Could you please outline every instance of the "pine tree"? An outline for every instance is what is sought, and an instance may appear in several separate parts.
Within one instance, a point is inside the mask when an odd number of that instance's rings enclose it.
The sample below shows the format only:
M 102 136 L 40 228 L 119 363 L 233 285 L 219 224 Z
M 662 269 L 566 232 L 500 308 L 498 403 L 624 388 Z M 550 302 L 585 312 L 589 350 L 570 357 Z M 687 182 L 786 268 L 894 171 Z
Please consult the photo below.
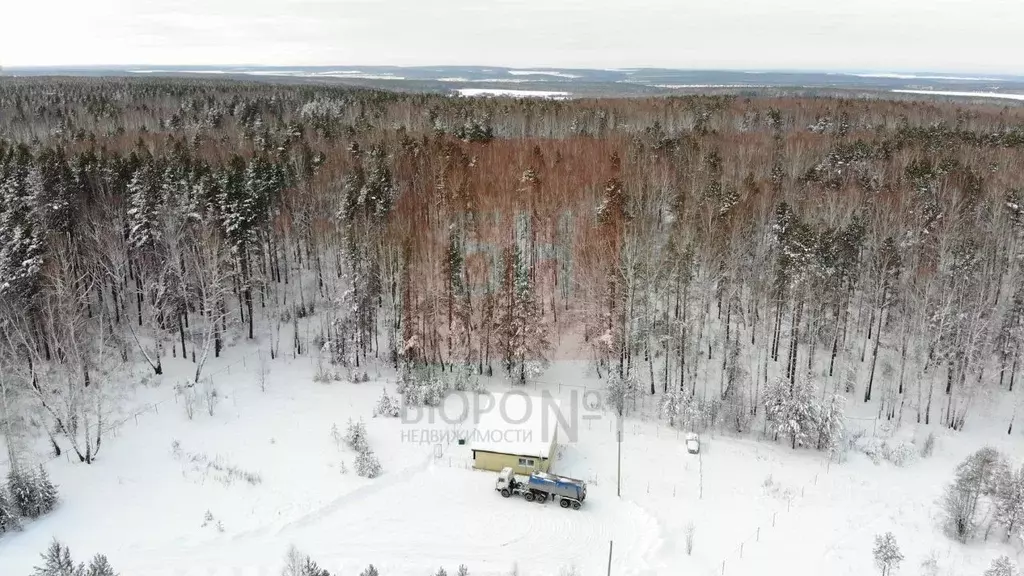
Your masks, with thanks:
M 815 401 L 813 385 L 808 377 L 798 377 L 793 382 L 780 377 L 767 385 L 763 398 L 767 423 L 771 432 L 775 435 L 788 435 L 792 447 L 809 445 L 818 431 L 818 407 Z
M 504 366 L 509 376 L 524 386 L 527 379 L 527 360 L 533 360 L 546 364 L 546 355 L 550 347 L 546 327 L 533 293 L 528 271 L 523 262 L 521 252 L 517 243 L 513 243 L 511 247 L 506 248 L 502 257 L 502 275 L 496 307 L 498 311 L 494 328 L 499 350 L 502 354 Z
M 117 574 L 110 565 L 105 555 L 99 554 L 94 556 L 85 572 L 85 576 L 118 576 Z
M 357 455 L 354 463 L 356 472 L 359 476 L 372 479 L 380 475 L 382 471 L 381 465 L 372 450 L 366 448 Z
M 832 453 L 836 452 L 841 444 L 845 429 L 844 407 L 845 399 L 841 394 L 833 394 L 821 408 L 819 418 L 817 449 L 826 450 Z
M 330 573 L 325 569 L 319 567 L 317 563 L 309 557 L 307 556 L 301 570 L 301 576 L 330 576 Z
M 380 576 L 378 571 L 374 565 L 370 564 L 367 568 L 360 573 L 360 576 Z
M 18 514 L 15 506 L 11 501 L 4 488 L 0 486 L 0 535 L 14 529 L 18 526 Z
M 387 394 L 386 390 L 384 390 L 374 410 L 374 416 L 393 417 L 398 417 L 400 413 L 400 406 L 398 402 Z
M 57 505 L 59 498 L 58 492 L 56 487 L 51 481 L 45 468 L 40 464 L 36 479 L 40 513 L 45 514 L 53 510 Z
M 71 557 L 68 547 L 54 539 L 45 553 L 41 554 L 43 561 L 43 565 L 35 567 L 33 576 L 84 576 L 85 572 L 84 566 L 80 565 L 76 567 Z
M 352 449 L 358 452 L 363 452 L 367 447 L 367 443 L 365 426 L 362 420 L 356 421 L 349 420 L 347 431 L 344 440 Z

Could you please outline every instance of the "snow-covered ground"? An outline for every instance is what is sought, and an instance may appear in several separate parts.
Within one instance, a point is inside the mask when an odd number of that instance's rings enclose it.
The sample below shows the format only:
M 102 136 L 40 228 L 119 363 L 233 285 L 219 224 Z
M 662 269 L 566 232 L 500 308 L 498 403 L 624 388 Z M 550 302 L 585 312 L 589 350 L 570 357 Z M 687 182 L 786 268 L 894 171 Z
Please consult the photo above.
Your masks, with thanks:
M 602 388 L 582 362 L 558 362 L 528 392 L 552 394 L 577 411 L 576 435 L 565 435 L 552 471 L 588 481 L 588 499 L 580 512 L 503 497 L 494 492 L 494 473 L 471 470 L 469 447 L 452 441 L 471 427 L 476 417 L 448 425 L 443 418 L 372 418 L 372 410 L 384 389 L 394 395 L 389 373 L 370 369 L 371 383 L 314 382 L 317 365 L 308 358 L 270 360 L 266 391 L 259 389 L 255 351 L 242 343 L 209 367 L 220 397 L 212 417 L 201 403 L 190 421 L 171 387 L 192 370 L 192 363 L 165 358 L 166 374 L 143 383 L 93 465 L 75 464 L 62 457 L 46 464 L 64 500 L 54 512 L 0 539 L 0 575 L 27 575 L 52 537 L 62 540 L 79 559 L 103 552 L 122 575 L 278 574 L 287 548 L 293 544 L 335 574 L 355 574 L 373 562 L 384 576 L 424 576 L 443 566 L 451 573 L 462 563 L 475 575 L 521 574 L 551 576 L 572 565 L 585 575 L 606 574 L 610 541 L 613 575 L 711 574 L 816 576 L 872 574 L 871 548 L 875 534 L 893 531 L 906 558 L 903 573 L 916 574 L 920 563 L 934 555 L 943 574 L 980 574 L 997 554 L 1019 555 L 1019 548 L 994 540 L 962 547 L 940 531 L 938 499 L 958 462 L 985 443 L 1019 459 L 1024 450 L 1021 435 L 986 429 L 957 434 L 940 431 L 934 456 L 899 467 L 852 452 L 845 463 L 830 462 L 820 453 L 747 437 L 705 436 L 700 456 L 687 454 L 681 432 L 650 418 L 627 419 L 621 453 L 621 497 L 617 496 L 618 449 L 613 418 L 583 407 L 587 394 Z M 370 445 L 382 463 L 384 475 L 371 480 L 354 475 L 354 452 L 331 436 L 332 425 L 343 435 L 348 419 L 365 419 Z M 920 441 L 927 430 L 904 424 L 896 437 Z M 461 410 L 463 399 L 452 397 L 443 413 L 450 422 Z M 644 397 L 635 413 L 651 413 L 654 401 Z M 494 393 L 509 388 L 497 377 L 487 383 Z M 686 554 L 686 533 L 693 525 L 693 552 Z M 883 426 L 867 426 L 883 436 Z

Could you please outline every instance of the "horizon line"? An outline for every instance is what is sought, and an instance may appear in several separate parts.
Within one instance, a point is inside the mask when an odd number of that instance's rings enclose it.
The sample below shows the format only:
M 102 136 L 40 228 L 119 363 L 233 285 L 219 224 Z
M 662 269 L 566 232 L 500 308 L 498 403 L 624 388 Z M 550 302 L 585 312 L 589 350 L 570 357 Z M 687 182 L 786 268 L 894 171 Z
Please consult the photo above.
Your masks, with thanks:
M 138 68 L 165 69 L 218 69 L 222 68 L 253 69 L 310 68 L 383 68 L 406 69 L 455 68 L 495 68 L 511 70 L 591 71 L 610 72 L 649 71 L 667 70 L 689 72 L 728 72 L 732 73 L 821 74 L 857 75 L 868 74 L 918 74 L 996 76 L 1006 78 L 1024 78 L 1024 72 L 998 72 L 933 70 L 919 69 L 817 68 L 699 67 L 630 66 L 603 67 L 555 66 L 548 65 L 522 66 L 472 64 L 433 64 L 411 65 L 373 64 L 168 64 L 136 63 L 132 64 L 80 64 L 0 65 L 0 72 L 10 70 L 127 70 Z

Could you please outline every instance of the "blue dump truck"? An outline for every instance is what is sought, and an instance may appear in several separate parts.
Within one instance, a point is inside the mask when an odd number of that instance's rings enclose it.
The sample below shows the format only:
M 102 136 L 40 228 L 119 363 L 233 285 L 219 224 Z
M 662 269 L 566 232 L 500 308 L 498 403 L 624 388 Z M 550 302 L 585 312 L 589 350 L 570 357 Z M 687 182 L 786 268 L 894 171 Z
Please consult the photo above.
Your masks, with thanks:
M 513 495 L 522 495 L 527 501 L 545 503 L 549 498 L 553 500 L 557 499 L 562 509 L 571 507 L 578 511 L 586 497 L 586 485 L 583 481 L 542 472 L 533 472 L 527 477 L 516 477 L 511 467 L 505 467 L 499 473 L 495 488 L 503 497 L 507 498 Z

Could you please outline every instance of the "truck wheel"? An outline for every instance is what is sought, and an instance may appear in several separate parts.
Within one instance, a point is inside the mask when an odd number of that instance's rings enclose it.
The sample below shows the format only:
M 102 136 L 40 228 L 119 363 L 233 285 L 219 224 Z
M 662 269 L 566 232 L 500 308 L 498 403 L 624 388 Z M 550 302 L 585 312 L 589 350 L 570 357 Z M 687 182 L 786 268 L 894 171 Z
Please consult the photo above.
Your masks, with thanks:
M 560 500 L 560 506 L 563 508 L 567 508 L 570 506 L 570 502 L 567 500 L 564 499 Z
M 535 500 L 536 496 L 533 492 L 527 492 L 525 495 L 525 499 L 530 502 L 532 502 Z
M 572 508 L 575 510 L 579 510 L 581 507 L 581 503 L 577 501 L 573 501 L 575 502 L 572 502 Z
M 500 492 L 501 496 L 505 498 L 508 498 L 510 495 L 510 493 L 508 489 L 502 489 Z
M 541 503 L 542 504 L 546 502 L 547 498 L 548 498 L 546 494 L 539 494 L 537 497 L 537 502 Z

